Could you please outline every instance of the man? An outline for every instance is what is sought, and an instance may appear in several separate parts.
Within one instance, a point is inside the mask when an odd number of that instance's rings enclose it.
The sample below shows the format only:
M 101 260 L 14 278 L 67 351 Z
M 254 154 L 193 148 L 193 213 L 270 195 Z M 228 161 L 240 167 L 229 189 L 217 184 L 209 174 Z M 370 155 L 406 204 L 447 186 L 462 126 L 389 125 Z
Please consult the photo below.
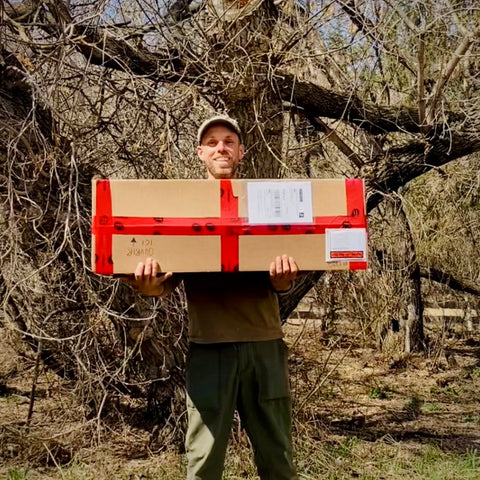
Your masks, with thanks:
M 277 294 L 286 292 L 291 288 L 299 270 L 292 256 L 283 255 L 275 257 L 266 272 L 203 273 L 176 275 L 169 273 L 161 274 L 160 266 L 155 259 L 147 259 L 145 263 L 138 263 L 135 274 L 135 284 L 141 294 L 152 296 L 166 296 L 183 280 L 186 293 L 189 318 L 189 339 L 190 345 L 186 374 L 188 423 L 186 442 L 188 480 L 220 480 L 223 471 L 225 455 L 235 408 L 253 445 L 255 460 L 261 480 L 297 480 L 292 457 L 291 428 L 291 410 L 287 366 L 287 354 L 281 327 Z M 244 154 L 241 131 L 236 121 L 228 117 L 214 116 L 199 127 L 197 153 L 205 167 L 208 179 L 235 178 Z

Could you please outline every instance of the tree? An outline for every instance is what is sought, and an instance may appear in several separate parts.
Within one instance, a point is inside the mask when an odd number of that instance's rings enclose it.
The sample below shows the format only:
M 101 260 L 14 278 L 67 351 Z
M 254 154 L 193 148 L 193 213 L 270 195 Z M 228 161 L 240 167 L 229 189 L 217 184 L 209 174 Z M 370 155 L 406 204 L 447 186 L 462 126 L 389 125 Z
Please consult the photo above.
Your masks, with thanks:
M 10 227 L 3 232 L 2 261 L 3 312 L 6 318 L 36 346 L 42 340 L 41 358 L 68 378 L 83 378 L 86 359 L 96 358 L 105 375 L 96 377 L 103 393 L 110 385 L 126 390 L 127 365 L 150 380 L 167 378 L 175 370 L 167 366 L 182 360 L 182 341 L 166 342 L 159 332 L 159 318 L 170 320 L 174 312 L 183 318 L 182 302 L 165 305 L 135 303 L 127 288 L 89 274 L 88 246 L 90 179 L 95 173 L 107 176 L 178 178 L 201 175 L 193 151 L 194 132 L 207 111 L 222 110 L 238 118 L 246 134 L 247 158 L 242 175 L 255 177 L 308 176 L 360 176 L 366 180 L 369 212 L 373 215 L 386 197 L 467 155 L 475 166 L 480 148 L 480 127 L 478 61 L 480 14 L 471 2 L 395 2 L 388 0 L 338 1 L 301 4 L 293 1 L 194 2 L 179 0 L 162 4 L 145 0 L 127 0 L 120 2 L 40 0 L 1 3 L 0 129 L 2 221 Z M 322 275 L 317 272 L 305 276 L 281 307 L 285 318 Z M 171 335 L 176 340 L 182 338 L 182 322 L 170 321 Z M 96 411 L 99 416 L 107 393 L 95 394 Z M 407 250 L 414 259 L 418 239 L 413 232 Z M 150 372 L 141 361 L 141 354 L 149 358 Z M 123 355 L 114 356 L 112 346 L 118 344 Z M 165 381 L 151 381 L 152 390 Z M 89 348 L 75 349 L 83 341 Z M 138 358 L 136 366 L 127 359 Z

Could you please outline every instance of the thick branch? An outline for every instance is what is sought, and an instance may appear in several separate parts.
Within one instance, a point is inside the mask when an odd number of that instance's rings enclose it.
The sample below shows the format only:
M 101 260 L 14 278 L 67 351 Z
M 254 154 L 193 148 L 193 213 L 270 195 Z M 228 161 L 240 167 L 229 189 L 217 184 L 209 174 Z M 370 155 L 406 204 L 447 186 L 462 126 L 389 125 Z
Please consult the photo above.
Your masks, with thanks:
M 478 296 L 480 296 L 480 285 L 465 279 L 458 278 L 451 274 L 445 272 L 438 269 L 427 267 L 421 267 L 420 274 L 423 278 L 443 284 L 454 290 Z
M 148 76 L 154 80 L 171 81 L 187 81 L 185 67 L 178 52 L 172 50 L 152 53 L 140 46 L 134 45 L 120 38 L 115 38 L 99 27 L 83 27 L 77 26 L 74 30 L 76 37 L 74 41 L 85 57 L 93 64 L 122 71 L 131 72 L 138 75 Z M 194 79 L 200 72 L 196 71 L 191 73 Z
M 436 268 L 419 265 L 420 276 L 428 280 L 443 284 L 454 290 L 474 295 L 480 296 L 480 284 L 464 279 L 458 277 L 452 274 Z M 383 269 L 387 267 L 400 270 L 405 270 L 405 265 L 400 263 L 392 258 L 385 250 L 375 250 L 375 255 Z
M 277 80 L 278 87 L 283 99 L 303 108 L 311 116 L 324 117 L 339 120 L 344 120 L 360 127 L 369 133 L 378 134 L 389 132 L 398 132 L 421 133 L 421 123 L 417 109 L 405 107 L 397 107 L 385 106 L 364 102 L 352 93 L 347 94 L 337 93 L 313 83 L 298 80 L 292 75 L 287 74 Z M 461 121 L 463 116 L 451 113 L 448 119 L 450 121 Z
M 41 140 L 36 132 L 31 128 L 25 128 L 27 118 L 30 119 L 30 124 L 35 119 L 36 124 L 44 138 L 53 142 L 53 135 L 52 130 L 53 122 L 51 112 L 45 108 L 43 108 L 35 102 L 31 83 L 29 81 L 29 75 L 20 61 L 14 54 L 6 50 L 0 46 L 0 57 L 3 61 L 0 65 L 0 102 L 3 106 L 0 118 L 5 128 L 11 129 L 16 136 L 20 130 L 22 140 L 34 148 L 42 148 L 40 144 Z M 35 114 L 31 115 L 34 110 Z
M 369 196 L 367 203 L 367 212 L 372 211 L 382 200 L 384 193 L 394 192 L 412 180 L 429 171 L 433 168 L 442 166 L 458 158 L 480 151 L 480 136 L 476 134 L 452 132 L 449 137 L 439 135 L 430 139 L 429 143 L 419 141 L 411 142 L 404 146 L 392 148 L 386 152 L 383 158 L 365 167 L 362 176 L 365 180 L 367 189 L 374 192 Z

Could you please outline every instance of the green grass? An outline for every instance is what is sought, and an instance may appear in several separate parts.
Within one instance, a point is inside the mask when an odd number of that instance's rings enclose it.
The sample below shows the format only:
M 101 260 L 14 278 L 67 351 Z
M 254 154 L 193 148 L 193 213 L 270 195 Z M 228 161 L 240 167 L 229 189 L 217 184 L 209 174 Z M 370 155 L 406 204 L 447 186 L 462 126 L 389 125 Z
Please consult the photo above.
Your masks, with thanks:
M 475 480 L 479 478 L 480 472 L 480 458 L 477 452 L 469 452 L 462 455 L 456 455 L 452 453 L 444 453 L 439 448 L 432 446 L 427 446 L 422 453 L 421 457 L 412 465 L 412 473 L 414 478 L 433 480 Z M 407 471 L 410 477 L 412 479 L 412 475 Z
M 443 411 L 443 407 L 435 403 L 427 402 L 426 402 L 423 407 L 425 411 L 432 413 L 441 412 Z
M 461 418 L 461 421 L 465 423 L 475 423 L 480 424 L 480 416 L 471 414 L 472 415 L 466 415 Z
M 414 447 L 389 441 L 366 442 L 355 437 L 348 437 L 338 442 L 324 446 L 303 445 L 297 453 L 297 458 L 300 479 L 330 480 L 349 479 L 374 480 L 382 479 L 387 480 L 403 480 L 407 478 L 411 480 L 478 480 L 480 476 L 480 459 L 479 452 L 473 451 L 463 454 L 457 454 L 443 451 L 436 446 L 426 445 Z
M 392 388 L 388 386 L 378 385 L 373 387 L 372 387 L 369 393 L 369 397 L 373 399 L 388 399 L 390 396 L 390 394 L 396 392 Z
M 472 367 L 469 373 L 470 378 L 471 377 L 480 378 L 480 367 L 478 366 L 474 366 L 476 367 Z
M 0 401 L 5 402 L 10 404 L 15 403 L 21 403 L 25 402 L 29 400 L 28 397 L 19 395 L 17 394 L 12 394 L 2 397 L 0 397 Z
M 26 470 L 21 469 L 23 470 L 13 469 L 9 469 L 7 473 L 7 475 L 6 480 L 26 480 L 28 479 Z
M 367 442 L 355 436 L 348 436 L 328 443 L 317 442 L 307 439 L 297 441 L 296 452 L 299 480 L 405 480 L 478 480 L 480 476 L 480 456 L 478 451 L 469 451 L 463 454 L 444 451 L 433 445 L 408 444 L 397 442 L 390 436 L 374 442 Z M 145 459 L 127 461 L 120 458 L 99 458 L 94 462 L 88 464 L 76 459 L 67 465 L 52 468 L 48 475 L 39 473 L 32 470 L 10 469 L 5 480 L 111 480 L 185 480 L 185 459 L 183 455 L 165 452 Z M 227 459 L 224 480 L 258 480 L 250 451 L 247 447 L 230 446 Z
M 430 393 L 436 395 L 443 395 L 451 399 L 459 397 L 462 394 L 461 389 L 453 387 L 454 386 L 447 386 L 443 388 L 433 387 L 430 389 Z

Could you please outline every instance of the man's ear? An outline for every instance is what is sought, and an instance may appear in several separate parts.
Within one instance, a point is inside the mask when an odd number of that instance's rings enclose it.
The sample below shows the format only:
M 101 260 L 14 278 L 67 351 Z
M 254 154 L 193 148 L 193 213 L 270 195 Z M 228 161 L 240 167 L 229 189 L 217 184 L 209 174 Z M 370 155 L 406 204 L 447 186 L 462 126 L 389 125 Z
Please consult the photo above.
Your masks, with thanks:
M 245 152 L 244 146 L 242 143 L 239 148 L 239 161 L 241 162 L 243 160 Z

